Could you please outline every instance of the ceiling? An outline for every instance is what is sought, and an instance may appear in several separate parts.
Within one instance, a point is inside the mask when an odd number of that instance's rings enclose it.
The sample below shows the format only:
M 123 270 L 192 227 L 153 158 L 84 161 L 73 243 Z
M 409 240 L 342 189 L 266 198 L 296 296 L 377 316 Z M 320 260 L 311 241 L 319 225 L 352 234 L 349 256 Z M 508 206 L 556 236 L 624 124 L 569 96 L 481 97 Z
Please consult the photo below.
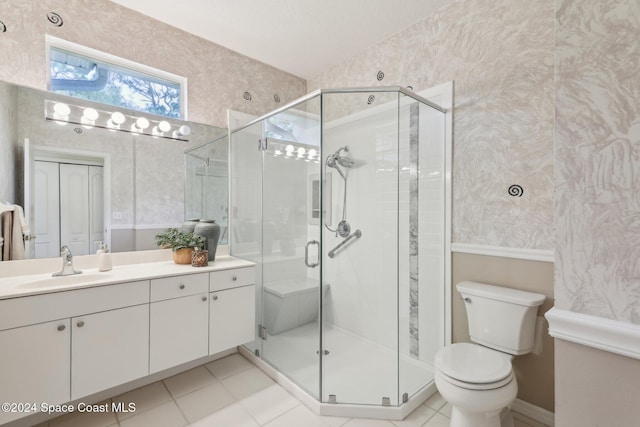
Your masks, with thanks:
M 421 20 L 452 0 L 181 0 L 110 0 L 116 3 L 218 44 L 252 58 L 305 79 L 311 79 L 335 65 Z

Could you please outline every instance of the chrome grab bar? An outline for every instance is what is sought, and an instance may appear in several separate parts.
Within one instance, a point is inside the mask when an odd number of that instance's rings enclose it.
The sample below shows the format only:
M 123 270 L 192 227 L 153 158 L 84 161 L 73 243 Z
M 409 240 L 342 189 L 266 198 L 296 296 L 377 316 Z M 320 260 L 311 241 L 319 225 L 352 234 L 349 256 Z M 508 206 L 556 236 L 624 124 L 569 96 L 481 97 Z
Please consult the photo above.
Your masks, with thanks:
M 314 244 L 319 246 L 319 242 L 315 240 L 313 240 L 308 242 L 305 248 L 305 265 L 310 268 L 314 268 L 318 266 L 320 262 L 313 263 L 309 263 L 308 257 L 309 253 L 309 246 Z
M 336 251 L 340 250 L 343 247 L 350 241 L 357 238 L 361 238 L 362 232 L 358 229 L 353 233 L 348 236 L 334 248 L 330 251 L 329 250 L 328 255 L 330 258 L 334 258 Z

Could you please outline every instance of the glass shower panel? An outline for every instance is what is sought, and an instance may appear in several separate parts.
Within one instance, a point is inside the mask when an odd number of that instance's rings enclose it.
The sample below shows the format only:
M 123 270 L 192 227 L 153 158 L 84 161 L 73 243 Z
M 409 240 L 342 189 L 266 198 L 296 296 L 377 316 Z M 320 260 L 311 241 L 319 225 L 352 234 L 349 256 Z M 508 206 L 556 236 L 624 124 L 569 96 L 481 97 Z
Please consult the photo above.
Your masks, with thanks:
M 228 174 L 228 157 L 229 143 L 228 134 L 222 137 L 190 150 L 185 153 L 186 170 L 185 185 L 185 219 L 213 219 L 220 225 L 221 229 L 219 244 L 228 244 L 228 202 L 229 198 L 228 191 L 229 187 Z
M 256 263 L 255 275 L 256 295 L 256 319 L 261 319 L 262 313 L 262 270 L 260 266 L 262 259 L 262 235 L 263 231 L 262 212 L 262 155 L 258 148 L 258 142 L 262 137 L 262 123 L 257 123 L 231 134 L 229 175 L 230 173 L 230 191 L 232 203 L 230 212 L 231 220 L 230 225 L 229 242 L 233 249 L 233 255 Z M 246 346 L 251 352 L 262 351 L 262 340 L 256 337 L 254 343 L 247 343 Z
M 320 124 L 319 119 L 320 97 L 318 96 L 263 120 L 266 143 L 263 153 L 263 241 L 262 250 L 263 286 L 262 293 L 264 304 L 262 323 L 266 336 L 262 344 L 262 358 L 296 383 L 315 398 L 319 398 L 320 376 L 319 357 L 320 329 L 319 317 L 320 297 L 320 225 L 322 216 L 320 198 L 322 188 L 320 166 Z
M 327 290 L 323 310 L 322 402 L 379 405 L 399 405 L 398 382 L 398 206 L 399 201 L 398 92 L 323 93 L 323 171 L 326 182 L 326 220 L 323 225 L 323 283 Z
M 399 259 L 399 368 L 400 394 L 411 397 L 434 377 L 432 364 L 437 351 L 444 343 L 444 323 L 442 284 L 444 280 L 444 204 L 445 192 L 444 113 L 401 93 L 399 107 L 400 150 Z

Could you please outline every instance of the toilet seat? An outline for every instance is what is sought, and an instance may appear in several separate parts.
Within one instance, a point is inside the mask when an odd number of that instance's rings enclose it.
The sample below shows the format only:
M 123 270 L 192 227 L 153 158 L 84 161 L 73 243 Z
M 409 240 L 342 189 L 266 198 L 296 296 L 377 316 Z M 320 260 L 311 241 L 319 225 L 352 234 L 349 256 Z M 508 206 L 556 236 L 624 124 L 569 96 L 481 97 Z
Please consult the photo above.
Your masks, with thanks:
M 510 356 L 476 344 L 466 343 L 456 343 L 446 347 L 436 354 L 435 367 L 447 382 L 462 388 L 474 390 L 486 390 L 499 388 L 513 381 L 513 374 Z

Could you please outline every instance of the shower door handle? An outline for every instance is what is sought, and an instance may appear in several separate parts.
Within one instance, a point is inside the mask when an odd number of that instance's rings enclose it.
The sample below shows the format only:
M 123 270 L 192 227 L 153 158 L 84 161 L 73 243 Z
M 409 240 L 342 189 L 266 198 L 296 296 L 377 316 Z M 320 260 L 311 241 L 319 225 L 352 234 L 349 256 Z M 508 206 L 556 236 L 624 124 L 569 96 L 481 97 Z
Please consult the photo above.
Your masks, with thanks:
M 309 260 L 309 248 L 311 245 L 315 245 L 319 247 L 319 242 L 315 240 L 313 240 L 308 242 L 305 248 L 305 262 L 306 266 L 310 268 L 314 268 L 318 266 L 319 264 L 319 260 L 317 259 L 315 263 L 310 263 Z M 318 249 L 318 258 L 320 253 Z

